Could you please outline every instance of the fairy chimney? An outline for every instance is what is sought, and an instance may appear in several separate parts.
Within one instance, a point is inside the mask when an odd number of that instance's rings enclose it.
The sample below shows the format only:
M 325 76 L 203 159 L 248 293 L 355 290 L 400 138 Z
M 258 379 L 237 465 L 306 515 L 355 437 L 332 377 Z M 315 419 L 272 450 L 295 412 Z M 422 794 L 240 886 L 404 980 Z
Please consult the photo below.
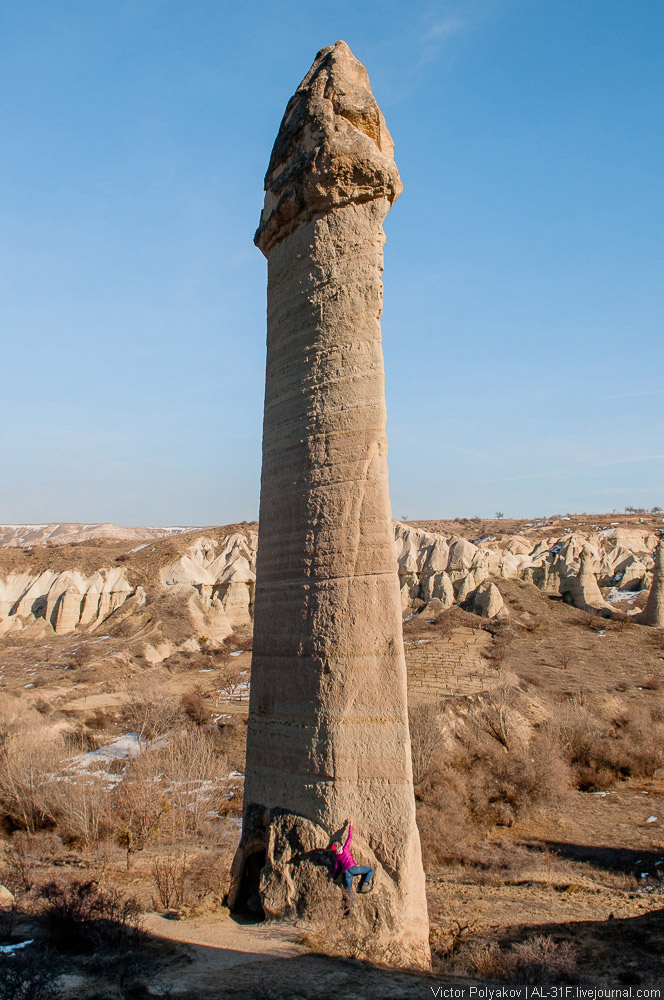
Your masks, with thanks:
M 402 189 L 389 132 L 371 90 L 366 70 L 343 41 L 322 49 L 286 108 L 265 178 L 265 203 L 255 241 L 268 260 L 267 360 L 253 658 L 242 837 L 234 862 L 230 903 L 235 909 L 260 907 L 268 917 L 313 917 L 324 912 L 340 891 L 328 883 L 325 850 L 348 816 L 355 827 L 352 848 L 356 862 L 376 869 L 372 894 L 357 897 L 353 921 L 370 932 L 373 946 L 406 964 L 429 964 L 427 906 L 412 781 L 400 599 L 388 483 L 384 369 L 380 327 L 385 216 Z
M 664 628 L 664 535 L 662 535 L 655 552 L 654 563 L 653 580 L 645 609 L 639 617 L 640 623 L 661 628 Z

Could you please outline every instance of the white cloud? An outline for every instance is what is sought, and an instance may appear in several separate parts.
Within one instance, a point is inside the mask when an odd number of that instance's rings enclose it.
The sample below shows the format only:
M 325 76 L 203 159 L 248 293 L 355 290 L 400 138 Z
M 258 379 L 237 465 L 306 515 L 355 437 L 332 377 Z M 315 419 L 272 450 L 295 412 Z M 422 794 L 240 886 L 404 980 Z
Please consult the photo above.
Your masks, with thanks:
M 446 39 L 461 30 L 464 26 L 463 20 L 457 17 L 447 17 L 431 26 L 424 38 L 425 41 Z

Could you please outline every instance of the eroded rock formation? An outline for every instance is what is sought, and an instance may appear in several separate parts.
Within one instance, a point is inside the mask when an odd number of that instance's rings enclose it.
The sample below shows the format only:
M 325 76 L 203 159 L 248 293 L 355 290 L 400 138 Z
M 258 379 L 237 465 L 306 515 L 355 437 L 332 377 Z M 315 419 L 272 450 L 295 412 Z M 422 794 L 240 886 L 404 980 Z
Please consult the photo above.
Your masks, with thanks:
M 401 188 L 389 133 L 370 88 L 367 73 L 343 41 L 322 50 L 288 105 L 267 171 L 265 205 L 255 241 L 268 258 L 268 346 L 252 677 L 242 840 L 234 863 L 233 905 L 239 906 L 257 892 L 269 916 L 315 915 L 333 892 L 320 853 L 347 817 L 353 817 L 356 860 L 376 867 L 373 894 L 358 899 L 355 917 L 370 933 L 374 945 L 407 963 L 428 964 L 428 922 L 412 783 L 399 588 L 388 490 L 383 361 L 381 340 L 383 220 Z
M 645 610 L 639 617 L 641 624 L 664 628 L 664 535 L 662 535 L 655 553 L 653 580 Z
M 588 611 L 599 610 L 606 606 L 605 602 L 598 584 L 595 572 L 596 564 L 596 559 L 592 550 L 588 546 L 584 546 L 580 558 L 580 565 L 578 574 L 567 578 L 561 585 L 560 590 L 564 599 L 579 609 Z

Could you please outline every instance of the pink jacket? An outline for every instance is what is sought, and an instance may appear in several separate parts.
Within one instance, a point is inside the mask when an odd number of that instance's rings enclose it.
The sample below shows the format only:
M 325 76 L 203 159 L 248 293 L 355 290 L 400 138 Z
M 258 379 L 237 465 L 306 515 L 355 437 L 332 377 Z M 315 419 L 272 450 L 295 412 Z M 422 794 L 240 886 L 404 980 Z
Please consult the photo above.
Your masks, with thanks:
M 335 854 L 335 867 L 332 876 L 333 881 L 343 872 L 354 866 L 355 862 L 350 852 L 349 847 L 352 837 L 352 825 L 349 825 L 349 829 L 348 834 L 341 851 Z

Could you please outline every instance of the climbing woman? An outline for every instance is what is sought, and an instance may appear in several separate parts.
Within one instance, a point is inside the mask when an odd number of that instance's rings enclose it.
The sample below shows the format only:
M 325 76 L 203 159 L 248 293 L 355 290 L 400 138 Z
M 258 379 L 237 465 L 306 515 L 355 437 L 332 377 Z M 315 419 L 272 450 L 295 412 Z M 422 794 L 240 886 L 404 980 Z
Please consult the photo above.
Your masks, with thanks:
M 345 903 L 344 917 L 348 915 L 353 911 L 353 877 L 361 876 L 357 892 L 363 894 L 371 891 L 371 881 L 375 870 L 371 866 L 356 865 L 349 848 L 352 837 L 352 826 L 349 820 L 344 820 L 344 828 L 348 825 L 348 832 L 342 846 L 339 841 L 333 841 L 330 846 L 334 860 L 334 868 L 330 876 L 330 880 L 341 885 Z

